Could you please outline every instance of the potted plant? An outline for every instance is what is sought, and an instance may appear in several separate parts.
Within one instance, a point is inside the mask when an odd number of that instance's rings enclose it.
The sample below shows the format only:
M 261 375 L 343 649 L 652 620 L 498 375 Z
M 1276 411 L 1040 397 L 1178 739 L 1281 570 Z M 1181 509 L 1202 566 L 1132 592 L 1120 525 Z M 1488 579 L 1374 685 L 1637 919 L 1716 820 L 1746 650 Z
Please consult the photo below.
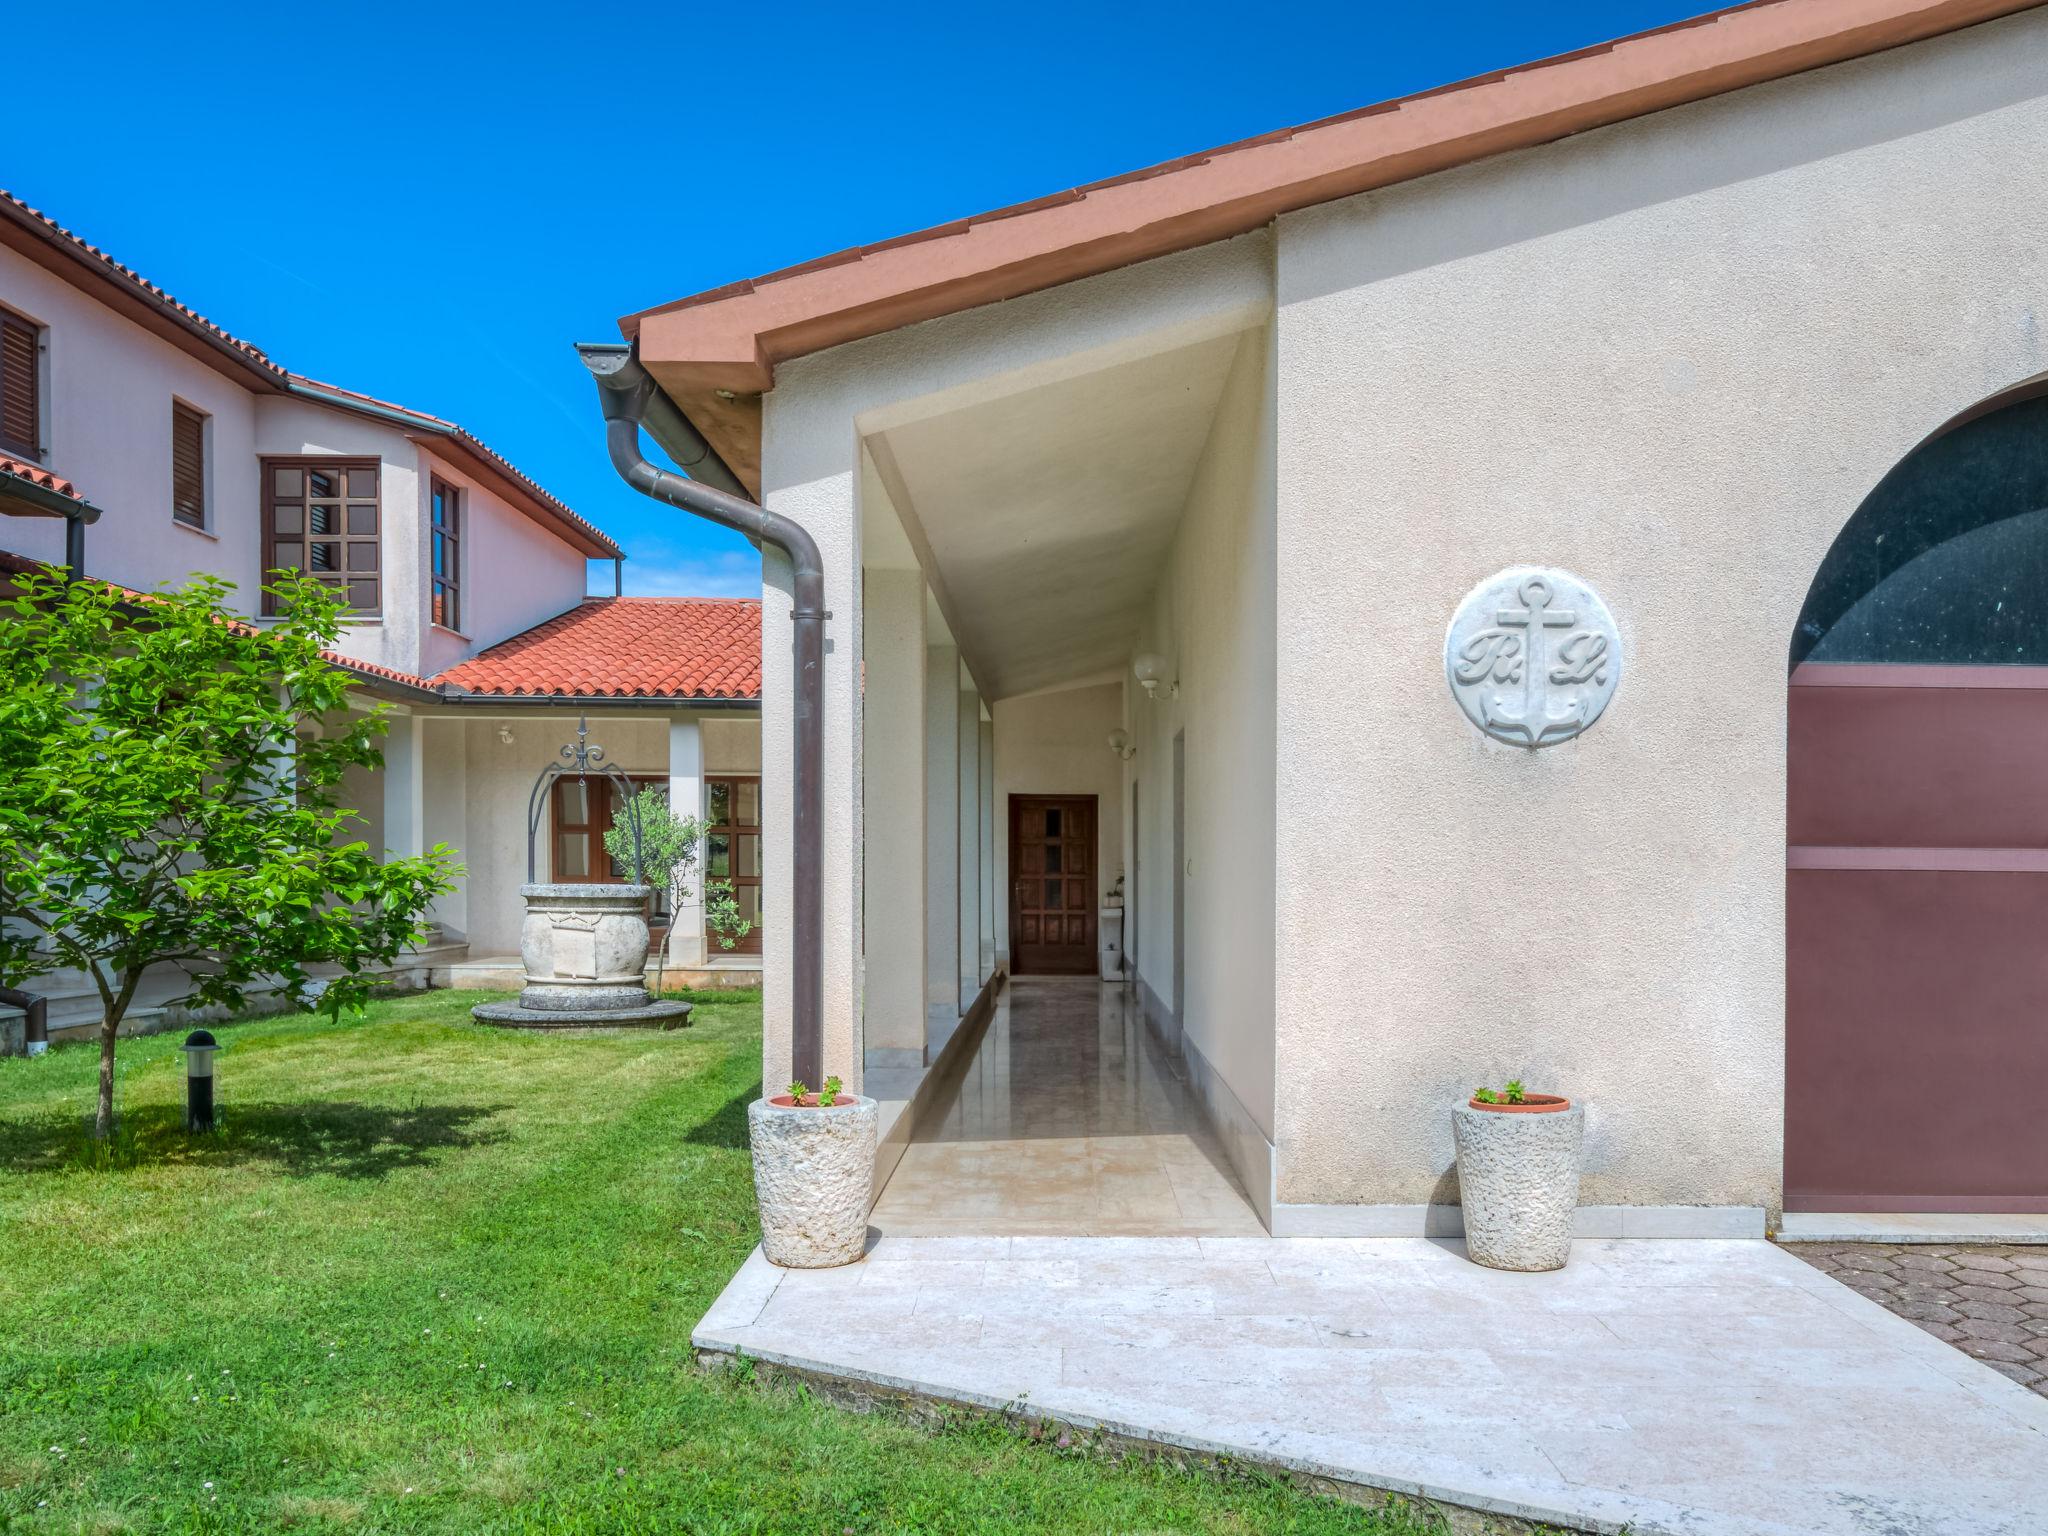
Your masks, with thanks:
M 785 1093 L 756 1100 L 749 1106 L 749 1123 L 763 1250 L 770 1262 L 789 1268 L 831 1268 L 858 1260 L 864 1252 L 877 1138 L 877 1103 L 869 1097 L 843 1094 L 841 1080 L 833 1075 L 814 1093 L 801 1081 L 792 1082 Z
M 1478 1088 L 1467 1103 L 1453 1108 L 1453 1127 L 1467 1253 L 1476 1263 L 1503 1270 L 1540 1271 L 1563 1268 L 1569 1257 L 1573 1216 L 1577 1205 L 1584 1112 L 1562 1097 L 1527 1093 L 1520 1080 L 1510 1080 L 1501 1091 Z

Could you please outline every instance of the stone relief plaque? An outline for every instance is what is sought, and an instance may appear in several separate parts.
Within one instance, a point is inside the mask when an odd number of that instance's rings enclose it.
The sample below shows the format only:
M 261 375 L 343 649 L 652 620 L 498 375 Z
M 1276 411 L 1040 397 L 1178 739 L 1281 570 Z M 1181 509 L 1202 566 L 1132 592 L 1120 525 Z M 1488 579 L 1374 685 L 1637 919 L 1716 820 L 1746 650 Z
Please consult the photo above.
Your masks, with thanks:
M 1598 719 L 1616 690 L 1620 673 L 1619 635 L 1611 614 L 1592 588 L 1568 572 L 1549 567 L 1520 566 L 1501 571 L 1472 590 L 1457 608 L 1446 638 L 1445 667 L 1451 693 L 1470 722 L 1494 740 L 1531 749 L 1556 745 L 1580 735 Z

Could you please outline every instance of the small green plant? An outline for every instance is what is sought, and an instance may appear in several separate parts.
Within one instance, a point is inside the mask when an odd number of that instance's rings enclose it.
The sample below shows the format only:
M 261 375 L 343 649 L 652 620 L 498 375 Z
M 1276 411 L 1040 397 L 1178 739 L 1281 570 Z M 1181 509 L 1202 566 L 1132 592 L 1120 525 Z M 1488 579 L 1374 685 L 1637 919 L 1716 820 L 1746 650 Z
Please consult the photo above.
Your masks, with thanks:
M 1509 1104 L 1518 1105 L 1527 1102 L 1524 1084 L 1518 1079 L 1508 1081 L 1498 1093 L 1490 1088 L 1480 1087 L 1474 1090 L 1472 1097 L 1475 1102 L 1490 1104 Z
M 805 1100 L 811 1097 L 811 1089 L 800 1079 L 794 1079 L 787 1085 L 787 1092 L 798 1107 L 830 1107 L 843 1090 L 842 1080 L 836 1075 L 827 1078 L 810 1106 L 805 1105 Z
M 835 1103 L 843 1088 L 842 1080 L 836 1075 L 827 1077 L 818 1097 L 818 1104 L 822 1107 L 829 1107 Z
M 1523 1083 L 1517 1078 L 1506 1083 L 1503 1092 L 1503 1099 L 1510 1104 L 1520 1104 L 1525 1102 L 1525 1089 Z
M 705 924 L 723 949 L 731 950 L 751 931 L 753 924 L 741 915 L 731 881 L 711 880 L 705 886 Z
M 1475 1102 L 1486 1103 L 1490 1104 L 1499 1102 L 1498 1096 L 1493 1089 L 1483 1087 L 1475 1088 L 1472 1096 Z

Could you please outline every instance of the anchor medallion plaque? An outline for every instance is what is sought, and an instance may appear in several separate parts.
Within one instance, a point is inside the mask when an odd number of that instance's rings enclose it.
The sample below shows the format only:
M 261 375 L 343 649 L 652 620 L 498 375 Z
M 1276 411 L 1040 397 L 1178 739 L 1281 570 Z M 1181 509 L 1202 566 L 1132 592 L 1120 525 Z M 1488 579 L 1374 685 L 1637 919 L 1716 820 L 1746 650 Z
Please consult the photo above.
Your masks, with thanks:
M 1486 735 L 1504 743 L 1532 749 L 1556 745 L 1578 736 L 1598 719 L 1617 687 L 1620 671 L 1619 635 L 1611 615 L 1591 587 L 1565 570 L 1522 565 L 1505 570 L 1477 586 L 1459 605 L 1446 638 L 1445 667 L 1451 693 L 1468 719 Z

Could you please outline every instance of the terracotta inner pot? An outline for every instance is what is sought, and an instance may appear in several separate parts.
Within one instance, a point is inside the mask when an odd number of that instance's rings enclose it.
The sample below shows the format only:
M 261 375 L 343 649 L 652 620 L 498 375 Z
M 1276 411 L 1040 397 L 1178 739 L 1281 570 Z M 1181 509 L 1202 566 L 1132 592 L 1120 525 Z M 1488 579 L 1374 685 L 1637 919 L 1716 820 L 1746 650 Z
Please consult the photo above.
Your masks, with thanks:
M 1510 1113 L 1543 1113 L 1564 1111 L 1571 1108 L 1569 1098 L 1537 1094 L 1526 1094 L 1523 1103 L 1492 1102 L 1484 1102 L 1475 1098 L 1469 1101 L 1469 1107 L 1476 1110 Z
M 805 1095 L 800 1105 L 792 1095 L 782 1094 L 771 1097 L 768 1101 L 773 1106 L 787 1108 L 801 1107 L 808 1108 L 820 1107 L 817 1094 Z M 839 1107 L 857 1102 L 854 1097 L 842 1094 L 835 1097 L 827 1107 Z

